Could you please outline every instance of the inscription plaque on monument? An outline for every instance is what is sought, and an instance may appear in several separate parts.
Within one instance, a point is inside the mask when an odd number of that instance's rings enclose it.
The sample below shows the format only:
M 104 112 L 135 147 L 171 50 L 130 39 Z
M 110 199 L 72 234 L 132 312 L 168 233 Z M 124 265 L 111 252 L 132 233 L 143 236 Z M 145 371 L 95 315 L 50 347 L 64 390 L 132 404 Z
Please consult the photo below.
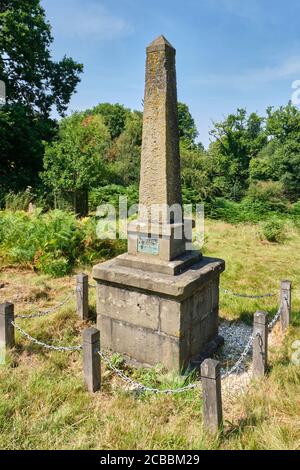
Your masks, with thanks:
M 143 236 L 139 236 L 138 239 L 137 244 L 138 242 L 137 251 L 140 253 L 142 253 L 154 255 L 158 255 L 159 253 L 159 242 L 158 238 L 149 237 Z
M 102 347 L 128 356 L 143 365 L 163 364 L 167 368 L 181 373 L 191 363 L 195 363 L 198 369 L 202 357 L 216 348 L 222 341 L 218 335 L 219 289 L 219 277 L 226 267 L 223 260 L 205 257 L 195 250 L 188 250 L 186 240 L 191 241 L 192 233 L 186 233 L 182 206 L 176 76 L 175 48 L 161 35 L 147 47 L 146 78 L 143 118 L 143 141 L 142 145 L 138 219 L 128 224 L 128 252 L 94 267 L 93 275 L 97 283 L 97 323 L 100 331 Z M 175 206 L 178 210 L 175 216 Z

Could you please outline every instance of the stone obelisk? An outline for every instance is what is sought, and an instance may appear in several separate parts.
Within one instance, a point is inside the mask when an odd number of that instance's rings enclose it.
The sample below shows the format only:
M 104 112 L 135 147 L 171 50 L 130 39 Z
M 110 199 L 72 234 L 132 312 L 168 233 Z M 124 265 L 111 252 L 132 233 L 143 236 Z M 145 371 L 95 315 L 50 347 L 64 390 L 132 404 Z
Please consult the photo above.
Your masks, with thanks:
M 182 205 L 180 175 L 179 137 L 177 103 L 177 93 L 175 59 L 176 51 L 164 37 L 160 35 L 147 49 L 146 80 L 144 102 L 143 139 L 141 161 L 140 190 L 140 204 L 148 209 L 148 214 L 151 221 L 166 224 L 173 223 L 166 209 L 174 204 Z M 166 208 L 160 220 L 153 220 L 149 213 L 154 203 Z M 140 220 L 146 214 L 140 213 Z
M 223 260 L 202 257 L 198 251 L 186 251 L 186 240 L 191 241 L 191 234 L 186 233 L 182 208 L 176 78 L 175 55 L 176 51 L 164 37 L 160 36 L 148 46 L 147 52 L 142 145 L 139 208 L 138 218 L 128 226 L 128 252 L 110 261 L 95 266 L 93 272 L 97 285 L 97 323 L 100 330 L 102 347 L 123 353 L 139 363 L 151 365 L 161 363 L 170 369 L 182 370 L 192 361 L 197 359 L 209 346 L 210 350 L 222 340 L 218 335 L 219 279 L 226 266 Z
M 176 71 L 175 59 L 176 52 L 172 45 L 161 35 L 147 47 L 146 73 L 144 103 L 143 126 L 143 139 L 141 157 L 141 167 L 139 201 L 139 213 L 138 220 L 130 224 L 128 234 L 128 254 L 120 258 L 120 263 L 129 267 L 138 264 L 145 269 L 168 274 L 177 274 L 200 258 L 201 254 L 194 251 L 186 253 L 186 242 L 191 240 L 191 234 L 187 233 L 187 229 L 191 224 L 184 225 L 182 206 L 180 171 L 179 136 L 178 121 Z

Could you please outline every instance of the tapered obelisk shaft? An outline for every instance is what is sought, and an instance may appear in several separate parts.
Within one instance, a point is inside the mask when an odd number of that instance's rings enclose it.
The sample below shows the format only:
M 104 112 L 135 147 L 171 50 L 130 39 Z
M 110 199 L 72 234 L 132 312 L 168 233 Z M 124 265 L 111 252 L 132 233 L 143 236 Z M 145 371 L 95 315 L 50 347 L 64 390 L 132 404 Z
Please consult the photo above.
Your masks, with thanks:
M 140 205 L 144 209 L 140 211 L 139 220 L 147 220 L 164 224 L 172 223 L 167 210 L 163 211 L 163 215 L 160 215 L 159 220 L 155 220 L 155 215 L 150 216 L 150 212 L 153 205 L 170 206 L 177 204 L 182 205 L 180 175 L 179 136 L 178 126 L 177 95 L 175 57 L 176 51 L 164 37 L 160 36 L 147 47 L 146 80 L 144 103 L 143 134 L 143 140 L 141 162 L 140 193 Z

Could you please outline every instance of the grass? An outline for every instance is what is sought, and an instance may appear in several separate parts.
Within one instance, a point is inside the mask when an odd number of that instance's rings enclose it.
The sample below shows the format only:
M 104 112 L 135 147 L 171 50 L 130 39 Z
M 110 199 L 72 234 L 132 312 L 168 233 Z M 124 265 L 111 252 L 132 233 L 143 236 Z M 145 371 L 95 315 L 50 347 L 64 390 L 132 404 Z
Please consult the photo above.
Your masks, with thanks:
M 63 353 L 47 351 L 31 344 L 17 333 L 17 348 L 9 354 L 7 365 L 0 367 L 0 407 L 1 449 L 238 449 L 300 449 L 300 367 L 291 364 L 292 342 L 300 338 L 300 249 L 300 235 L 291 223 L 287 225 L 286 241 L 282 244 L 273 244 L 261 241 L 256 224 L 235 226 L 222 222 L 208 221 L 206 225 L 207 242 L 204 250 L 205 254 L 225 258 L 227 265 L 226 271 L 222 276 L 222 286 L 238 292 L 254 293 L 279 292 L 280 279 L 291 279 L 295 287 L 293 294 L 293 325 L 285 337 L 278 336 L 270 348 L 270 372 L 264 380 L 252 383 L 243 395 L 224 397 L 224 433 L 216 437 L 209 436 L 202 428 L 201 395 L 195 390 L 176 396 L 134 395 L 128 391 L 122 382 L 103 366 L 103 392 L 91 395 L 85 391 L 82 375 L 81 353 Z M 58 280 L 45 275 L 37 275 L 31 271 L 5 268 L 0 275 L 0 301 L 13 300 L 17 313 L 31 312 L 54 305 L 70 292 L 74 285 L 73 276 L 67 276 Z M 19 324 L 35 338 L 55 344 L 80 344 L 80 331 L 87 325 L 76 317 L 75 304 L 71 302 L 49 317 L 32 320 L 19 320 Z M 279 301 L 275 298 L 256 301 L 230 297 L 222 294 L 220 300 L 220 314 L 222 318 L 252 322 L 253 313 L 260 308 L 274 314 Z M 164 387 L 178 385 L 179 378 L 168 374 L 159 368 L 134 372 L 134 377 L 148 385 Z M 90 290 L 90 307 L 95 310 L 95 292 Z M 116 364 L 121 358 L 115 357 Z

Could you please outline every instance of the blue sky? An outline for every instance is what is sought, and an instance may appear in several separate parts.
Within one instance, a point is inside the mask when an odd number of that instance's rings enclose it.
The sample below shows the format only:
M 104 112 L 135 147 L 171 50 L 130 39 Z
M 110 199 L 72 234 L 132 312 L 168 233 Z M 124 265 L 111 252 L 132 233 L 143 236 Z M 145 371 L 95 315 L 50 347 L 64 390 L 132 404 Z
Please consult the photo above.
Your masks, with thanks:
M 95 105 L 100 102 L 118 102 L 135 109 L 141 109 L 144 87 L 145 47 L 160 34 L 164 34 L 177 50 L 178 99 L 188 104 L 197 124 L 200 139 L 206 146 L 209 142 L 209 130 L 212 121 L 220 120 L 238 107 L 246 107 L 248 111 L 264 112 L 267 106 L 279 106 L 287 103 L 292 97 L 292 81 L 300 79 L 300 0 L 147 0 L 41 0 L 52 26 L 54 38 L 53 55 L 58 59 L 66 54 L 83 63 L 85 68 L 81 83 L 70 105 L 70 110 L 81 110 Z

